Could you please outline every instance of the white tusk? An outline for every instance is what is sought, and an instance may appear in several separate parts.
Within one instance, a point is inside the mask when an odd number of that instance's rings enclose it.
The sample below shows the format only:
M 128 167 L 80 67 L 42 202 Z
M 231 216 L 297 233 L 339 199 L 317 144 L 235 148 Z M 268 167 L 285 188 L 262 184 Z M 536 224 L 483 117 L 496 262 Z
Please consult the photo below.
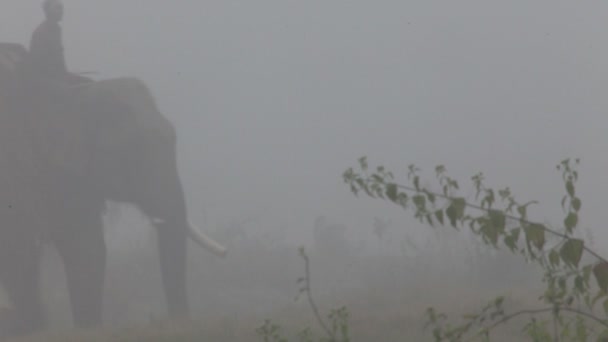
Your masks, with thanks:
M 227 252 L 226 248 L 208 236 L 192 223 L 188 222 L 189 237 L 202 247 L 221 257 L 225 257 Z
M 154 218 L 151 220 L 153 224 L 157 224 L 157 225 L 165 223 L 165 220 L 158 218 Z

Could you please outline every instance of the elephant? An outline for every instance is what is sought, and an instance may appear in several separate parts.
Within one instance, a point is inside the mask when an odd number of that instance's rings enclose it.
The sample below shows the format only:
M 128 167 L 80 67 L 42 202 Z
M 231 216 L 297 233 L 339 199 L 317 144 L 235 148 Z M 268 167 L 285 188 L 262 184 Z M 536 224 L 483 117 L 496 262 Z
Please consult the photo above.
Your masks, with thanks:
M 41 247 L 46 243 L 54 245 L 63 261 L 74 324 L 82 329 L 102 325 L 102 300 L 107 252 L 104 239 L 102 218 L 107 200 L 132 203 L 150 218 L 157 231 L 161 273 L 169 316 L 173 318 L 189 317 L 186 283 L 186 247 L 188 238 L 217 255 L 225 256 L 227 250 L 189 222 L 184 193 L 178 172 L 176 156 L 176 131 L 170 121 L 160 112 L 150 91 L 144 83 L 134 78 L 121 78 L 97 81 L 71 88 L 71 101 L 62 101 L 52 106 L 24 92 L 19 83 L 19 62 L 28 51 L 18 44 L 1 43 L 0 48 L 0 223 L 0 280 L 11 301 L 14 314 L 9 323 L 0 322 L 2 333 L 10 335 L 22 334 L 44 329 L 45 319 L 39 288 Z

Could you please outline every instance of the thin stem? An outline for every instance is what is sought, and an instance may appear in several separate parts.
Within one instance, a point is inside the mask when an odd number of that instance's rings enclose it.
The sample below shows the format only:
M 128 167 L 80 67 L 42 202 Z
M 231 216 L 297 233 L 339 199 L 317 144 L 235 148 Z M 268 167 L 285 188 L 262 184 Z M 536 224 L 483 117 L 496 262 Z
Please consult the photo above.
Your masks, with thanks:
M 553 320 L 554 336 L 554 340 L 555 342 L 559 342 L 558 325 L 558 311 L 554 310 L 553 315 Z
M 305 262 L 305 287 L 304 289 L 306 293 L 309 304 L 312 309 L 314 315 L 319 324 L 330 338 L 333 340 L 334 336 L 323 320 L 315 303 L 311 292 L 311 288 L 309 259 L 307 255 L 303 249 L 301 249 L 300 254 Z

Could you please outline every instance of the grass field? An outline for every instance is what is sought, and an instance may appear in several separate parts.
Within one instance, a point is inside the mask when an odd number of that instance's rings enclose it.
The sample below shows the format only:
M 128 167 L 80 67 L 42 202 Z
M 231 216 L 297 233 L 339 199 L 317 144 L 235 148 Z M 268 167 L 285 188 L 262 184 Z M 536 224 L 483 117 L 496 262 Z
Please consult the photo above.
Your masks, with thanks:
M 23 342 L 88 341 L 96 342 L 107 341 L 215 341 L 219 342 L 230 341 L 261 341 L 254 330 L 263 323 L 264 319 L 269 318 L 282 327 L 286 337 L 292 337 L 305 327 L 312 327 L 316 333 L 320 333 L 309 309 L 303 302 L 263 316 L 228 316 L 193 320 L 189 322 L 170 323 L 161 321 L 121 328 L 93 331 L 60 331 L 10 340 Z M 433 295 L 444 309 L 448 303 L 451 307 L 449 311 L 454 313 L 471 311 L 483 304 L 483 294 L 466 293 L 462 291 L 444 292 L 444 299 L 437 293 L 420 294 L 420 302 L 414 301 L 405 294 L 401 295 L 394 293 L 387 297 L 378 293 L 367 295 L 363 294 L 342 304 L 348 305 L 351 315 L 350 325 L 352 341 L 432 341 L 429 332 L 423 329 L 425 323 L 424 312 L 428 304 L 423 300 L 426 295 Z M 515 321 L 499 330 L 493 336 L 496 341 L 526 341 L 521 332 L 521 321 Z M 513 294 L 507 304 L 511 309 L 523 308 L 530 298 L 526 299 L 524 294 Z M 321 301 L 321 306 L 328 306 L 329 301 Z
M 114 255 L 110 257 L 105 299 L 105 329 L 93 331 L 73 331 L 67 313 L 67 298 L 61 269 L 54 266 L 53 255 L 47 258 L 45 270 L 45 295 L 52 328 L 43 334 L 10 340 L 27 342 L 112 341 L 262 341 L 254 331 L 268 319 L 281 326 L 285 336 L 291 338 L 308 326 L 318 335 L 320 330 L 307 303 L 303 298 L 295 300 L 298 290 L 296 279 L 301 276 L 304 268 L 295 246 L 263 243 L 257 240 L 246 240 L 225 260 L 213 259 L 203 252 L 191 256 L 189 283 L 194 318 L 187 322 L 168 322 L 163 320 L 164 306 L 154 248 L 146 248 L 127 255 Z M 313 295 L 324 316 L 333 308 L 346 306 L 350 313 L 350 328 L 352 341 L 432 341 L 430 332 L 424 330 L 426 309 L 431 306 L 441 311 L 455 315 L 473 312 L 498 295 L 507 295 L 506 309 L 510 311 L 538 307 L 539 282 L 532 269 L 516 257 L 504 254 L 482 260 L 473 259 L 465 250 L 440 246 L 429 248 L 415 257 L 392 254 L 363 255 L 351 254 L 346 258 L 324 256 L 320 253 L 311 253 Z M 494 341 L 526 341 L 521 331 L 522 320 L 512 322 L 493 333 Z

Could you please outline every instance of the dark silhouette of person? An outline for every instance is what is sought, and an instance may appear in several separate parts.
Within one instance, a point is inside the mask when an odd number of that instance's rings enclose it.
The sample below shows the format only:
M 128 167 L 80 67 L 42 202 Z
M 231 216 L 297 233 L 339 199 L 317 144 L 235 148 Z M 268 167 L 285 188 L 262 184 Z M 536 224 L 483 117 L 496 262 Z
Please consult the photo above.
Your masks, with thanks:
M 62 38 L 62 31 L 60 23 L 63 18 L 64 12 L 63 4 L 58 0 L 46 0 L 43 4 L 43 8 L 45 15 L 45 19 L 36 29 L 32 35 L 29 50 L 29 55 L 31 72 L 35 73 L 38 77 L 59 79 L 66 78 L 68 73 L 65 60 Z
M 64 52 L 62 33 L 62 29 L 60 25 L 64 15 L 64 8 L 61 0 L 44 0 L 42 7 L 45 15 L 45 19 L 34 31 L 31 38 L 28 54 L 26 58 L 24 69 L 27 83 L 38 90 L 42 90 L 49 96 L 49 92 L 57 96 L 67 96 L 69 86 L 71 86 L 83 83 L 92 82 L 90 79 L 76 74 L 71 73 L 67 70 Z

